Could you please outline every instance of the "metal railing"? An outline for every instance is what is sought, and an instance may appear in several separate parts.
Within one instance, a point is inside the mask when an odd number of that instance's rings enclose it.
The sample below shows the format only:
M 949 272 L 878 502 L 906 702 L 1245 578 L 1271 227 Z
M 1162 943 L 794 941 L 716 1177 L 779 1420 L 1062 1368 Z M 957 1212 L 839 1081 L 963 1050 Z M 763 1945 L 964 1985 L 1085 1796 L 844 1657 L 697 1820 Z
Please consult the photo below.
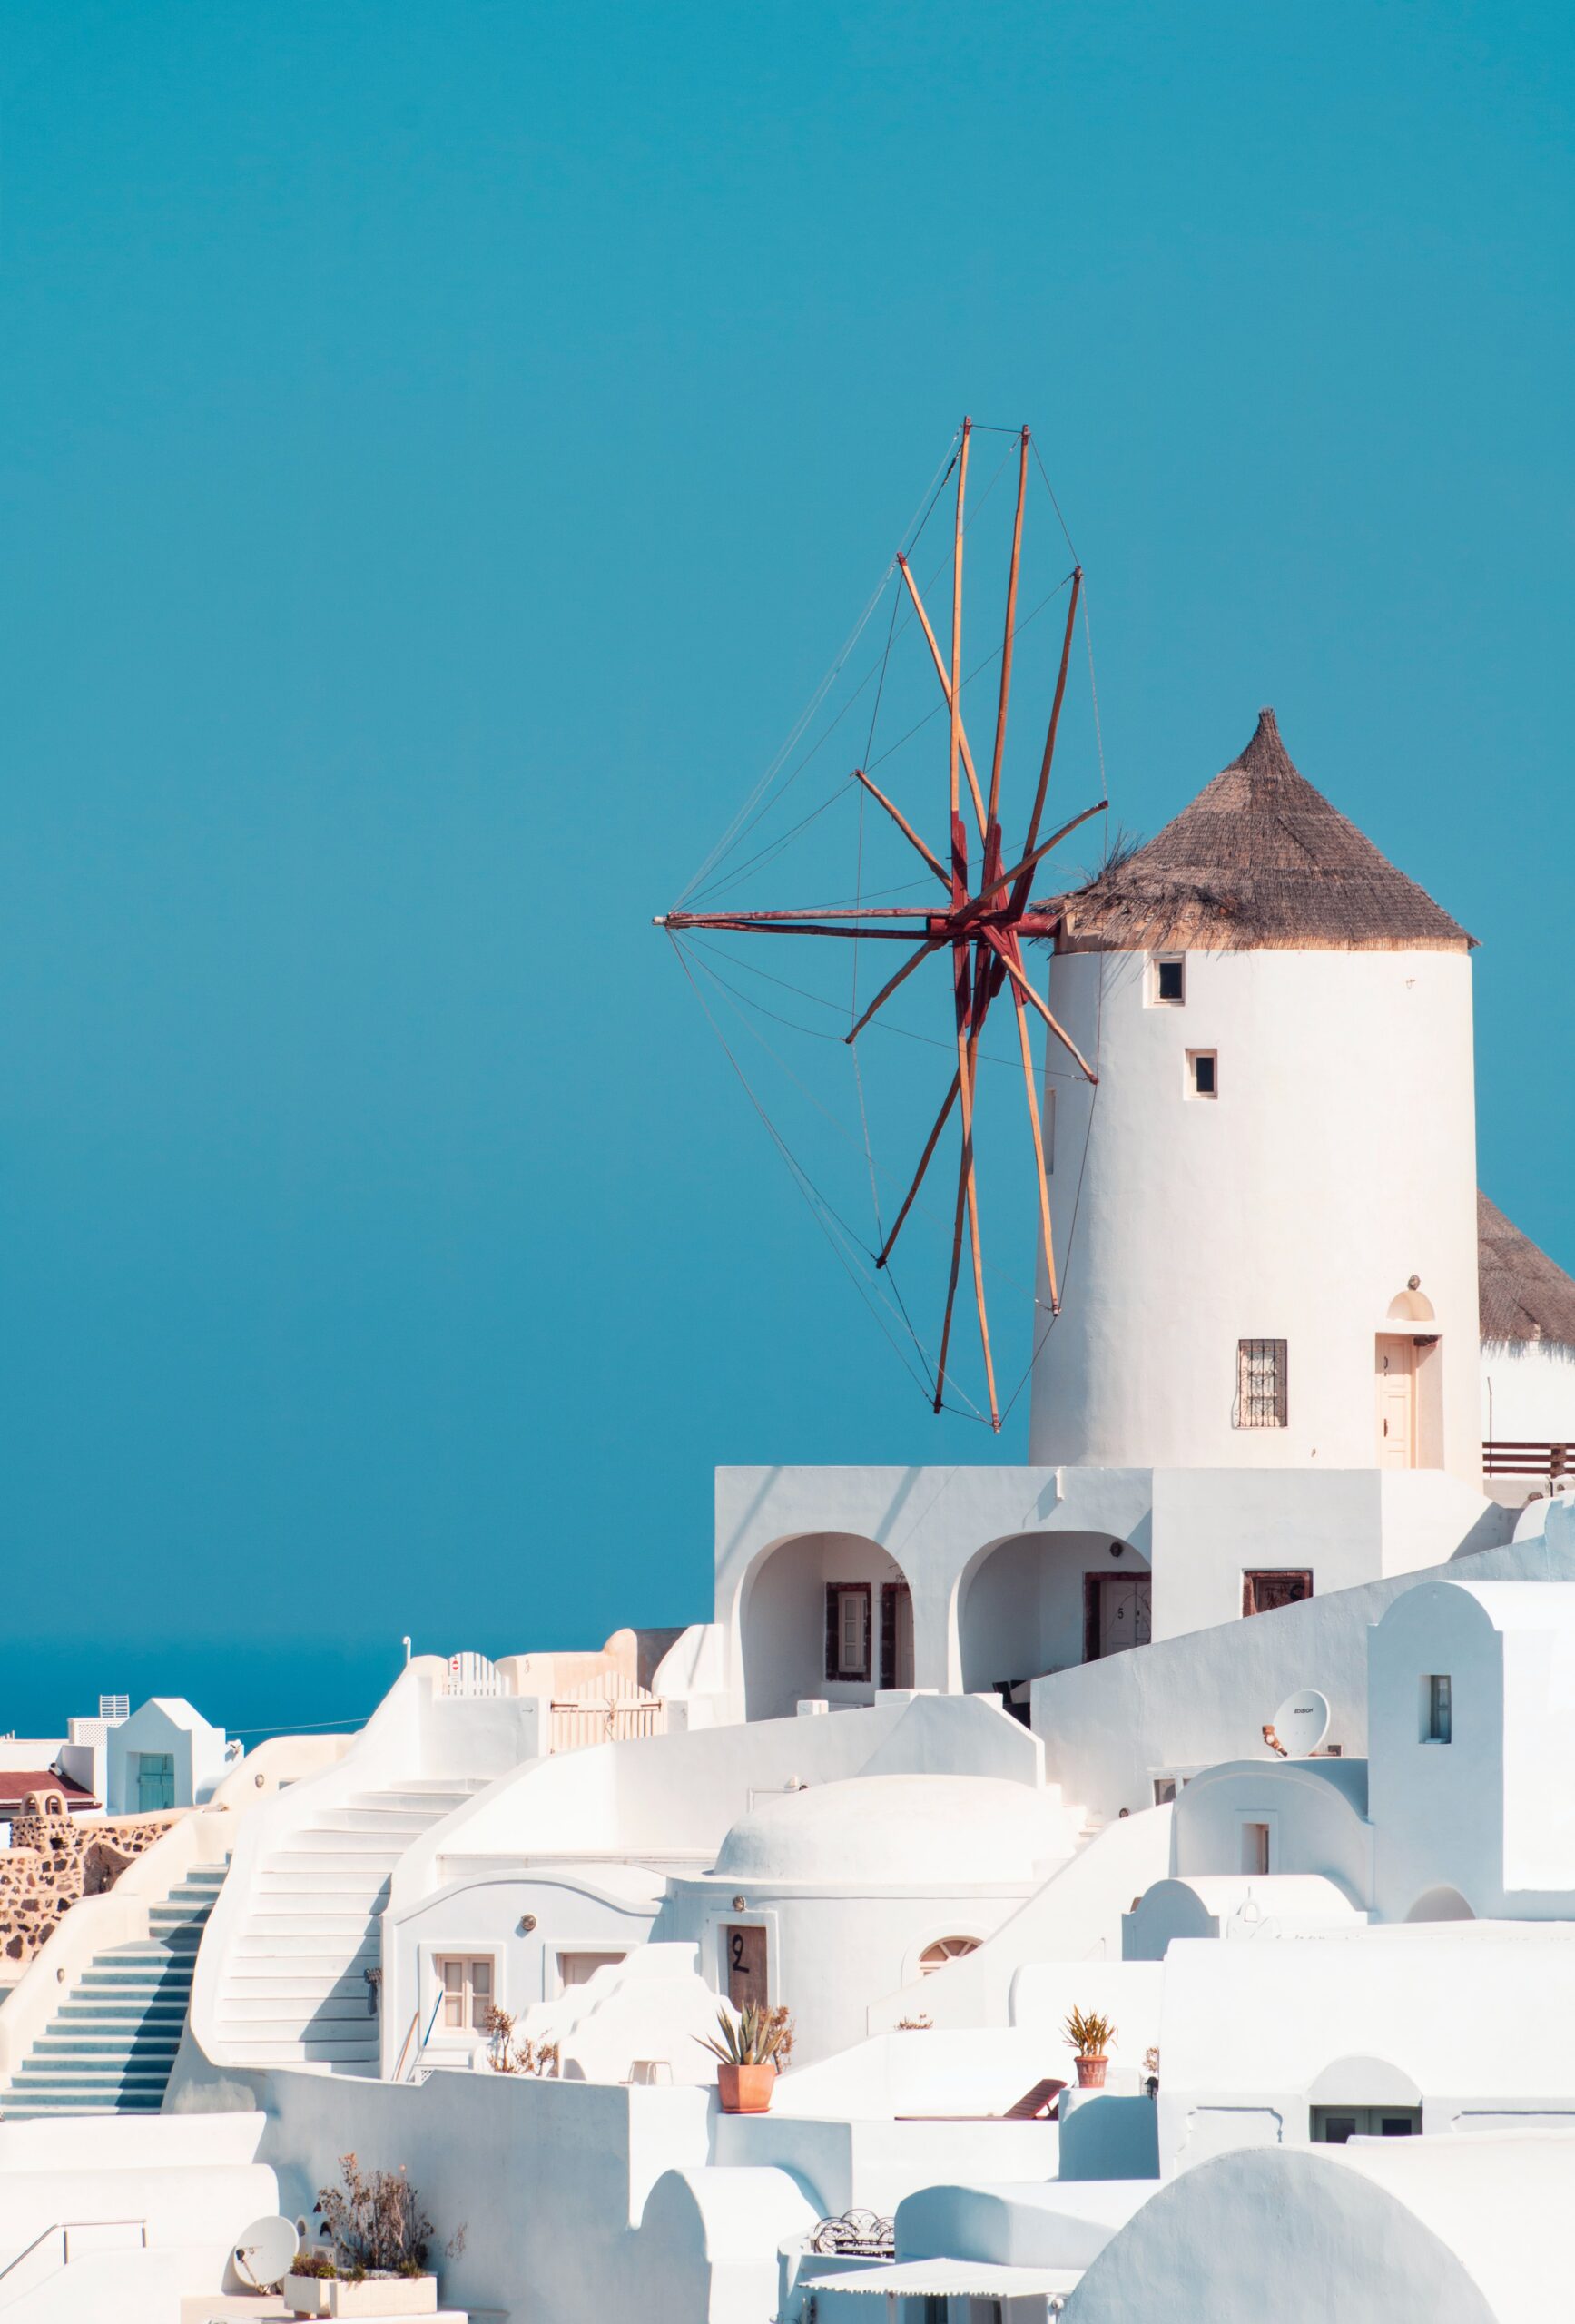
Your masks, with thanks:
M 1568 1476 L 1575 1477 L 1575 1442 L 1492 1440 L 1483 1443 L 1483 1472 L 1488 1476 L 1541 1479 L 1550 1482 Z
M 45 2228 L 0 2270 L 0 2306 L 7 2306 L 36 2289 L 44 2277 L 69 2264 L 73 2260 L 107 2250 L 146 2249 L 148 2240 L 145 2219 L 61 2221 Z M 84 2250 L 73 2252 L 72 2238 L 84 2239 Z M 36 2263 L 30 2277 L 24 2271 L 29 2260 Z

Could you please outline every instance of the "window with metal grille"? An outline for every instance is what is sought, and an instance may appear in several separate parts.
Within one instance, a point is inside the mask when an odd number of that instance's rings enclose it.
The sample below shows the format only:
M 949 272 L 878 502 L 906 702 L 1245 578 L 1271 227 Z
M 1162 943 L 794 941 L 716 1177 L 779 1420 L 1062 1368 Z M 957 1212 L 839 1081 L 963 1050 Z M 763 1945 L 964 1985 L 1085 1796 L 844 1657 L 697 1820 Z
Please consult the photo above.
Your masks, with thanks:
M 1238 1341 L 1238 1375 L 1235 1424 L 1239 1429 L 1285 1427 L 1287 1423 L 1287 1343 L 1282 1339 L 1254 1339 Z

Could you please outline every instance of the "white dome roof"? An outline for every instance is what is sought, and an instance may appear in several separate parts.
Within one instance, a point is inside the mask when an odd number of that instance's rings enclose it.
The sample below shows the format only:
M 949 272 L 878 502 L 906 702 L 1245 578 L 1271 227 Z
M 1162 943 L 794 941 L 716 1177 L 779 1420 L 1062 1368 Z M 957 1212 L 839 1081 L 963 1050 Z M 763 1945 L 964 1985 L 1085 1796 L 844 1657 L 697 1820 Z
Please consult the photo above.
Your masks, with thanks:
M 715 1875 L 761 1884 L 921 1886 L 1023 1884 L 1072 1854 L 1076 1841 L 1056 1794 L 997 1777 L 896 1773 L 847 1779 L 763 1798 L 729 1830 L 716 1861 Z

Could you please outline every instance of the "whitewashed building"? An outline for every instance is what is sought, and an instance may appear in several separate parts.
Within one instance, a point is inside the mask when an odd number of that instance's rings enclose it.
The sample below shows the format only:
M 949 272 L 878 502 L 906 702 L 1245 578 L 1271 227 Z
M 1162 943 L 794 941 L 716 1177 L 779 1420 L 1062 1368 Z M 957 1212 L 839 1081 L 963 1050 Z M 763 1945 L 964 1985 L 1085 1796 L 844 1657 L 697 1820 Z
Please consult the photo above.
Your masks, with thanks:
M 1575 1499 L 1560 1484 L 1575 1428 L 1575 1285 L 1476 1191 L 1469 937 L 1298 774 L 1267 712 L 1247 748 L 1156 841 L 1059 905 L 1050 992 L 1100 1078 L 1046 1080 L 1063 1305 L 1039 1358 L 1027 1465 L 720 1470 L 712 1601 L 686 1629 L 616 1634 L 598 1652 L 417 1655 L 359 1735 L 271 1742 L 212 1784 L 192 1768 L 196 1811 L 67 1919 L 0 2010 L 0 2300 L 7 2324 L 88 2324 L 113 2286 L 120 2324 L 170 2324 L 175 2299 L 239 2289 L 223 2254 L 259 2211 L 306 2225 L 340 2154 L 409 2171 L 438 2227 L 444 2302 L 493 2324 L 631 2315 L 673 2324 L 1532 2324 L 1568 2303 L 1562 2222 L 1575 2187 L 1575 1819 L 1563 1774 L 1575 1690 Z M 2 2119 L 36 2045 L 86 2041 L 108 1961 L 158 1954 L 183 1929 L 196 1965 L 152 2110 L 44 2123 Z M 797 2046 L 763 2115 L 723 2112 L 705 2034 L 748 2003 L 792 2012 Z M 1064 2024 L 1072 2008 L 1103 2012 L 1116 2027 L 1104 2088 L 1081 2090 Z M 1280 1757 L 1273 1725 L 1286 1698 L 1323 1701 L 1315 1754 Z M 116 1734 L 123 1767 L 155 1744 L 134 1719 Z M 93 2219 L 126 2227 L 113 2250 L 85 2234 Z M 201 1926 L 179 1918 L 205 1881 Z

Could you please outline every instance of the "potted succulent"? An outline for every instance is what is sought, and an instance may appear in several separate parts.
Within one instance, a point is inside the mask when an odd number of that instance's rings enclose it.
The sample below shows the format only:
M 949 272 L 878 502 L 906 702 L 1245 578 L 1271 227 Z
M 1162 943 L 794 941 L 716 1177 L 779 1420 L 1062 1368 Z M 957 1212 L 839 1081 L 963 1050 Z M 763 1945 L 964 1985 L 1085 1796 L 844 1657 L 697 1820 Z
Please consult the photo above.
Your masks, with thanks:
M 792 2020 L 785 2007 L 768 2009 L 751 2002 L 735 2016 L 724 2004 L 717 2014 L 722 2037 L 695 2037 L 718 2058 L 717 2086 L 722 2110 L 729 2113 L 763 2113 L 769 2110 L 773 2083 L 791 2053 L 793 2037 Z
M 404 2171 L 362 2172 L 353 2152 L 340 2158 L 342 2185 L 320 2191 L 317 2207 L 328 2242 L 298 2253 L 281 2288 L 294 2315 L 349 2319 L 417 2316 L 437 2312 L 437 2278 L 426 2266 L 432 2228 Z
M 1110 2050 L 1117 2039 L 1117 2030 L 1111 2021 L 1100 2012 L 1087 2012 L 1074 2006 L 1064 2026 L 1065 2036 L 1074 2052 L 1079 2088 L 1104 2088 Z

